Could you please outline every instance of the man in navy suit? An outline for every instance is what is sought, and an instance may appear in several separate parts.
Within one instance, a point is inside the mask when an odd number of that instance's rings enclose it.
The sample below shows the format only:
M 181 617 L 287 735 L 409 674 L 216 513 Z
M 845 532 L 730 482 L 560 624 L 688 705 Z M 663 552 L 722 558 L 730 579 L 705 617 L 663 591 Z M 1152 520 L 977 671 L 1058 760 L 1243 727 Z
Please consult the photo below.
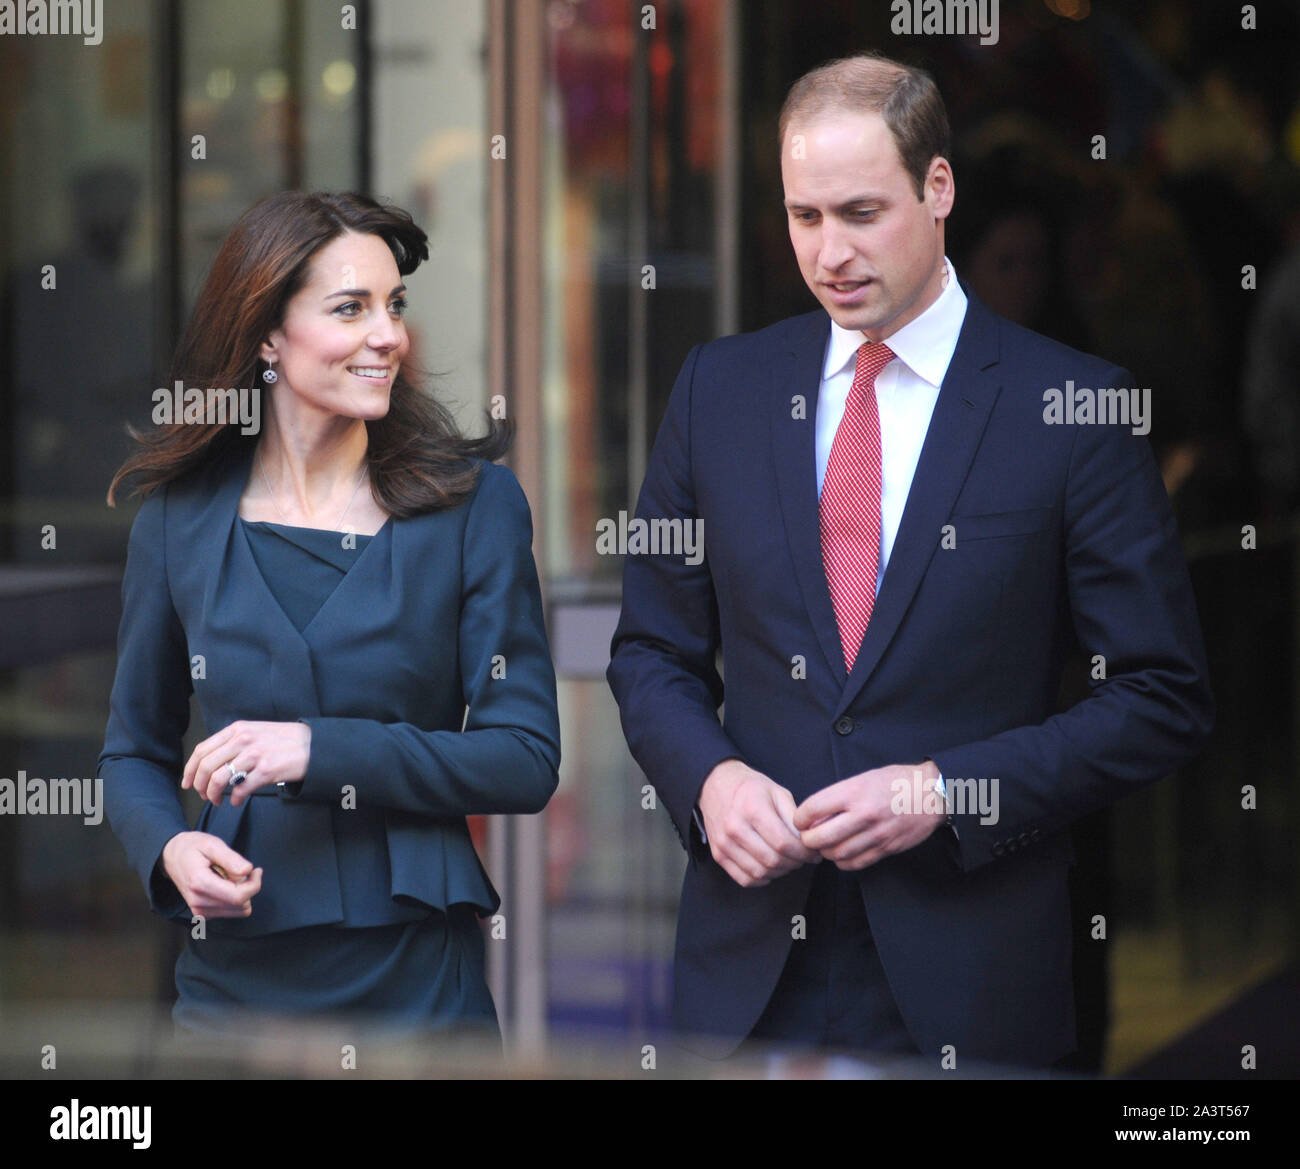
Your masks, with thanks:
M 637 516 L 700 525 L 706 556 L 629 555 L 609 674 L 631 750 L 664 803 L 690 857 L 682 891 L 675 960 L 674 1024 L 696 1050 L 724 1056 L 747 1039 L 915 1054 L 951 1067 L 968 1060 L 1050 1067 L 1075 1049 L 1068 886 L 1069 822 L 1175 770 L 1203 746 L 1214 717 L 1195 607 L 1170 508 L 1146 438 L 1145 397 L 1127 372 L 1001 320 L 962 287 L 944 253 L 944 227 L 955 200 L 944 105 L 929 75 L 873 55 L 833 62 L 798 81 L 787 99 L 780 125 L 784 195 L 795 258 L 822 310 L 694 348 L 676 381 L 648 468 Z M 1064 660 L 1076 646 L 1092 661 L 1090 696 L 1066 712 L 1054 712 Z

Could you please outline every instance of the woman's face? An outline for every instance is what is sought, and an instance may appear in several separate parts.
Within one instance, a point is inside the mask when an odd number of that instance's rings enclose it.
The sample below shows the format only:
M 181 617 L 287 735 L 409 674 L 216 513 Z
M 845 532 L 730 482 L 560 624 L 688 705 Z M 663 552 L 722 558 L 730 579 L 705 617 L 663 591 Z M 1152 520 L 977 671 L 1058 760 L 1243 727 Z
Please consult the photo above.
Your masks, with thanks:
M 325 413 L 360 419 L 378 419 L 388 413 L 392 384 L 411 344 L 403 318 L 406 290 L 390 249 L 379 236 L 348 232 L 327 244 L 312 259 L 306 284 L 289 300 L 282 326 L 273 332 L 261 351 L 262 360 L 273 361 L 280 378 L 275 388 L 286 387 L 300 404 Z

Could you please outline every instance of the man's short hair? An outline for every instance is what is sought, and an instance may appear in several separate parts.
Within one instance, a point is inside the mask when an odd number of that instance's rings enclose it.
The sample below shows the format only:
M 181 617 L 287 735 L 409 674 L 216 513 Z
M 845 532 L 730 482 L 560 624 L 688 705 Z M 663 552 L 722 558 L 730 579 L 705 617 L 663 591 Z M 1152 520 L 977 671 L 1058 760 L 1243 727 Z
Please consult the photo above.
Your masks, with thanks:
M 829 112 L 880 113 L 893 138 L 906 171 L 911 176 L 919 199 L 924 199 L 924 184 L 929 165 L 935 156 L 949 157 L 950 131 L 945 106 L 933 78 L 925 71 L 871 52 L 830 61 L 804 75 L 793 84 L 780 112 L 779 139 L 783 150 L 788 128 L 793 121 L 806 122 Z

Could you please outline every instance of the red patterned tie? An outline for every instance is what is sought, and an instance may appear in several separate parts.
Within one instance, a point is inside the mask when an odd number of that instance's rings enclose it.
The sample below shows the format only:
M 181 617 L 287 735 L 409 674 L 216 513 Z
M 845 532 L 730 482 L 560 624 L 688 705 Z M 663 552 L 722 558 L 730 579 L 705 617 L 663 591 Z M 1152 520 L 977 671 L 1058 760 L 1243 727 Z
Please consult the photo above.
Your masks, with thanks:
M 844 651 L 846 668 L 850 673 L 874 607 L 881 529 L 882 463 L 879 417 L 874 379 L 895 354 L 883 343 L 867 342 L 858 349 L 855 375 L 829 457 L 820 500 L 820 523 L 824 566 Z

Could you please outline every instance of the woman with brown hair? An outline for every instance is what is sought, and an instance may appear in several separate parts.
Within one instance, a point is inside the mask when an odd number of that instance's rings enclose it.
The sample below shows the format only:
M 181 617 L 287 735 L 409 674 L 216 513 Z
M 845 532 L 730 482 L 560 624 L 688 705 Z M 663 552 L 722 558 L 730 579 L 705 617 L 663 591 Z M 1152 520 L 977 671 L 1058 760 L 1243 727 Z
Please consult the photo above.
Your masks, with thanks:
M 532 554 L 530 509 L 512 473 L 493 462 L 508 446 L 508 429 L 494 423 L 480 440 L 461 437 L 447 411 L 406 377 L 405 280 L 428 255 L 427 238 L 406 213 L 359 195 L 284 193 L 266 199 L 242 215 L 219 252 L 177 350 L 172 378 L 187 387 L 230 387 L 243 395 L 264 388 L 261 433 L 245 434 L 237 419 L 176 420 L 146 435 L 112 482 L 108 502 L 125 481 L 145 497 L 131 532 L 111 715 L 99 767 L 108 815 L 157 912 L 191 926 L 177 968 L 176 1024 L 189 1031 L 221 1031 L 241 1011 L 376 1017 L 413 1026 L 496 1025 L 478 922 L 500 904 L 466 830 L 466 815 L 540 812 L 556 786 L 560 750 L 555 687 Z M 196 695 L 208 736 L 183 758 L 190 694 Z M 206 802 L 194 831 L 185 818 L 177 788 L 191 788 Z

